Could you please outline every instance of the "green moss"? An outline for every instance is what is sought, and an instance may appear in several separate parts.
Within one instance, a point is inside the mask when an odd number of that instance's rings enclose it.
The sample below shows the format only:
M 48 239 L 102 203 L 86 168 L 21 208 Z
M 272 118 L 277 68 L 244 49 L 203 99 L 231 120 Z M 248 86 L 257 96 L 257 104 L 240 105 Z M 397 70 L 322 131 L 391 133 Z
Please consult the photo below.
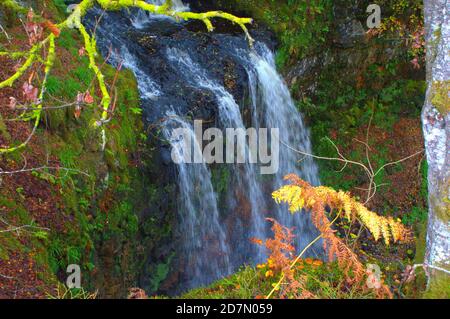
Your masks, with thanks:
M 54 282 L 55 278 L 48 270 L 46 243 L 47 243 L 47 231 L 40 230 L 32 228 L 27 228 L 20 232 L 20 236 L 17 236 L 16 232 L 6 232 L 0 233 L 0 260 L 9 260 L 11 252 L 17 253 L 30 254 L 32 253 L 34 257 L 34 262 L 41 271 L 37 276 L 47 282 Z M 19 200 L 15 200 L 11 198 L 3 197 L 5 194 L 0 195 L 0 207 L 4 207 L 11 211 L 8 215 L 14 218 L 14 225 L 36 225 L 25 208 L 20 204 Z
M 450 88 L 450 81 L 433 81 L 431 87 L 431 100 L 432 104 L 436 107 L 443 116 L 450 112 L 450 100 L 449 96 Z
M 277 35 L 281 42 L 277 57 L 277 65 L 281 68 L 288 66 L 318 49 L 322 45 L 324 44 L 332 21 L 331 12 L 332 4 L 332 0 L 298 1 L 291 1 L 283 2 L 271 0 L 241 0 L 237 1 L 227 1 L 232 3 L 232 7 L 245 11 L 250 16 L 268 25 Z
M 226 194 L 228 189 L 230 178 L 230 172 L 227 166 L 222 165 L 212 170 L 211 169 L 212 184 L 216 193 L 221 194 Z
M 87 172 L 90 177 L 74 172 L 59 173 L 59 178 L 46 181 L 52 186 L 55 196 L 61 199 L 61 222 L 66 223 L 64 233 L 52 229 L 48 234 L 37 234 L 28 247 L 39 248 L 41 252 L 35 257 L 46 273 L 42 275 L 50 281 L 57 272 L 64 272 L 68 264 L 75 263 L 80 264 L 84 270 L 83 275 L 83 284 L 95 288 L 94 279 L 91 272 L 96 268 L 103 267 L 101 271 L 118 275 L 129 273 L 131 278 L 136 275 L 137 253 L 121 251 L 110 268 L 103 265 L 96 249 L 100 241 L 105 242 L 109 239 L 116 243 L 127 243 L 128 249 L 136 249 L 136 238 L 139 226 L 138 213 L 144 200 L 142 180 L 135 165 L 130 165 L 130 160 L 138 150 L 143 128 L 141 116 L 129 109 L 139 107 L 139 95 L 135 78 L 129 70 L 119 72 L 116 84 L 118 99 L 113 119 L 105 127 L 108 144 L 104 153 L 100 151 L 100 131 L 90 125 L 91 119 L 99 117 L 99 111 L 94 104 L 84 107 L 79 119 L 74 118 L 72 107 L 56 110 L 48 110 L 43 119 L 48 130 L 39 129 L 36 134 L 37 139 L 45 140 L 47 152 L 58 159 L 62 167 Z M 91 82 L 94 74 L 88 67 L 87 57 L 78 57 L 78 49 L 82 46 L 78 38 L 71 32 L 63 32 L 58 40 L 58 45 L 67 48 L 71 54 L 64 60 L 64 65 L 58 59 L 47 82 L 47 93 L 44 97 L 44 104 L 49 107 L 73 102 L 79 92 L 84 92 Z M 22 244 L 10 233 L 8 239 L 0 238 L 0 258 L 8 258 L 8 250 L 24 251 L 28 248 Z M 29 213 L 20 209 L 14 201 L 10 202 L 0 195 L 0 204 L 13 209 L 15 218 L 29 222 Z M 105 76 L 105 80 L 111 83 L 116 73 L 113 67 L 105 65 L 102 70 Z M 67 71 L 67 64 L 72 66 Z M 91 94 L 95 97 L 94 89 Z
M 65 31 L 61 33 L 59 37 L 57 38 L 56 42 L 56 46 L 64 48 L 68 50 L 74 55 L 76 54 L 79 48 L 81 48 L 79 41 L 77 41 L 77 34 L 75 31 L 69 30 L 65 30 Z
M 72 74 L 83 84 L 87 87 L 91 82 L 93 78 L 94 74 L 93 73 L 88 67 L 84 66 L 79 66 L 74 70 L 73 69 Z
M 426 220 L 416 225 L 416 231 L 417 235 L 415 245 L 416 243 L 415 251 L 414 264 L 420 264 L 424 263 L 426 246 L 427 222 Z M 420 298 L 426 286 L 427 278 L 422 268 L 418 268 L 416 272 L 416 277 L 415 281 L 405 288 L 405 293 L 407 297 L 414 298 Z
M 443 185 L 439 185 L 442 190 L 444 190 L 437 194 L 430 194 L 429 198 L 430 206 L 434 209 L 436 217 L 442 221 L 442 222 L 447 223 L 450 221 L 450 202 L 448 199 L 449 180 L 442 182 Z M 436 196 L 444 196 L 443 198 L 439 198 Z
M 59 98 L 63 98 L 67 100 L 76 98 L 77 92 L 83 91 L 82 86 L 79 82 L 75 81 L 71 81 L 66 78 L 54 76 L 49 76 L 47 86 L 47 92 L 50 94 Z
M 156 268 L 151 279 L 151 288 L 150 286 L 151 291 L 156 291 L 158 290 L 160 285 L 167 277 L 169 273 L 170 269 L 170 265 L 175 254 L 171 254 L 167 259 L 167 261 L 163 263 L 156 265 Z
M 450 299 L 450 276 L 447 274 L 438 272 L 431 278 L 429 289 L 425 292 L 423 296 L 424 298 L 437 299 Z
M 8 131 L 4 122 L 1 113 L 0 116 L 0 133 L 3 138 L 7 141 L 10 141 L 11 137 Z
M 264 285 L 261 281 L 258 271 L 252 267 L 248 266 L 244 267 L 234 274 L 226 278 L 224 278 L 214 283 L 207 287 L 194 289 L 187 292 L 180 297 L 183 299 L 226 299 L 230 298 L 241 299 L 253 299 L 260 292 L 265 290 L 269 293 L 270 289 L 270 284 L 268 280 Z
M 61 14 L 65 14 L 66 12 L 67 6 L 64 0 L 53 0 L 53 3 L 57 9 L 58 9 Z

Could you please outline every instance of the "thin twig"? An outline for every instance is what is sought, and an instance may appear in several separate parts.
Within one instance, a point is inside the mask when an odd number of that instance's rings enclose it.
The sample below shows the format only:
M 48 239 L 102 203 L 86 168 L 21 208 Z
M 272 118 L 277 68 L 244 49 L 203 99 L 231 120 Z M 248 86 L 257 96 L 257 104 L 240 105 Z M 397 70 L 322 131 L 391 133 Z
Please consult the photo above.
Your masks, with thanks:
M 11 38 L 2 25 L 0 23 L 0 28 L 3 33 L 5 34 L 6 38 L 10 44 L 11 42 Z
M 12 225 L 2 218 L 0 218 L 0 221 L 9 227 L 9 228 L 2 230 L 0 230 L 0 233 L 13 232 L 15 232 L 19 233 L 19 229 L 20 230 L 27 228 L 42 229 L 47 230 L 49 231 L 50 229 L 45 227 L 35 226 L 31 224 L 30 224 L 19 226 Z
M 339 157 L 329 157 L 319 156 L 296 149 L 284 142 L 280 140 L 280 143 L 287 147 L 291 150 L 304 156 L 304 157 L 308 156 L 317 159 L 323 160 L 338 161 L 344 163 L 344 165 L 341 170 L 345 169 L 348 164 L 352 164 L 360 167 L 363 169 L 367 176 L 369 183 L 368 189 L 366 189 L 367 193 L 367 198 L 364 204 L 366 204 L 376 195 L 378 187 L 385 184 L 376 184 L 374 180 L 377 175 L 384 169 L 389 166 L 395 165 L 407 160 L 420 154 L 424 152 L 423 149 L 415 153 L 396 161 L 390 162 L 381 166 L 378 170 L 374 172 L 371 163 L 369 167 L 361 162 L 350 160 L 344 156 L 335 143 L 327 137 L 325 139 L 329 141 L 335 149 Z M 369 150 L 370 147 L 367 142 L 358 141 L 366 146 L 366 150 Z M 368 163 L 370 163 L 370 157 L 368 151 L 365 156 L 368 158 Z
M 423 268 L 426 272 L 426 268 L 429 268 L 443 272 L 449 275 L 450 275 L 450 271 L 440 267 L 424 263 L 422 264 L 415 264 L 413 267 L 414 270 L 419 267 Z
M 90 177 L 91 175 L 86 172 L 80 170 L 62 167 L 42 166 L 41 167 L 31 168 L 27 169 L 23 168 L 19 170 L 9 171 L 3 171 L 0 167 L 0 175 L 10 175 L 19 173 L 23 173 L 48 169 L 49 170 L 62 170 L 68 172 L 74 172 Z

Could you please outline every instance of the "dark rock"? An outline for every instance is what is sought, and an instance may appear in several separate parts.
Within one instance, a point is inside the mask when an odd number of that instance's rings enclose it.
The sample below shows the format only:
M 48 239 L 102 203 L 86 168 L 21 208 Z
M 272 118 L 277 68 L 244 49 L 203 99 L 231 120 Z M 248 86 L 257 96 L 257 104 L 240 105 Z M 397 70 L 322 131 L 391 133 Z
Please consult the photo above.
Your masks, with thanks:
M 162 162 L 165 164 L 163 165 L 168 165 L 172 164 L 171 153 L 171 152 L 170 148 L 164 148 L 162 146 L 161 150 L 160 155 L 161 153 Z
M 64 0 L 64 2 L 66 5 L 77 4 L 81 2 L 80 0 Z
M 356 44 L 365 42 L 365 31 L 362 23 L 364 22 L 365 15 L 364 8 L 366 8 L 365 1 L 357 0 L 337 0 L 333 2 L 333 14 L 334 22 L 332 28 L 333 43 L 337 46 L 348 48 L 348 47 L 352 47 Z
M 363 43 L 365 39 L 365 32 L 360 21 L 354 19 L 350 20 L 342 20 L 337 26 L 336 32 L 334 34 L 333 42 L 338 46 L 347 48 L 352 47 L 359 43 Z

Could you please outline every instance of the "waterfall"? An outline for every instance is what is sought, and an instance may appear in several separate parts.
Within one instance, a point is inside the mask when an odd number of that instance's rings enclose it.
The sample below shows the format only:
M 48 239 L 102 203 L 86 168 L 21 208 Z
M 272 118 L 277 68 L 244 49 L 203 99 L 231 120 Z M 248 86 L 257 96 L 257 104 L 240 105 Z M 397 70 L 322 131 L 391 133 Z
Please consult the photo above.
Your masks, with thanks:
M 149 99 L 154 100 L 161 95 L 161 88 L 140 68 L 136 59 L 128 50 L 125 46 L 122 46 L 120 51 L 113 51 L 111 54 L 112 64 L 118 65 L 121 61 L 123 67 L 132 70 L 137 80 L 138 85 L 138 89 L 140 94 L 141 99 Z
M 185 163 L 181 162 L 177 164 L 178 178 L 178 192 L 179 226 L 177 232 L 181 238 L 179 250 L 182 256 L 184 266 L 183 275 L 184 281 L 183 285 L 185 289 L 192 288 L 209 284 L 211 280 L 228 275 L 232 270 L 229 258 L 230 254 L 223 225 L 219 221 L 219 212 L 217 206 L 217 198 L 212 185 L 210 171 L 205 163 Z M 165 114 L 165 119 L 161 124 L 163 137 L 169 142 L 176 157 L 183 158 L 183 153 L 188 151 L 195 156 L 202 158 L 202 150 L 191 125 L 171 108 Z M 121 45 L 120 49 L 115 49 L 110 52 L 109 62 L 117 67 L 121 62 L 123 67 L 132 71 L 137 79 L 138 87 L 142 104 L 146 104 L 146 101 L 154 101 L 158 104 L 158 99 L 164 94 L 163 90 L 144 70 L 136 55 L 131 53 L 125 45 Z M 111 26 L 98 26 L 96 32 L 104 37 L 111 31 Z M 172 132 L 178 128 L 182 128 L 190 134 L 181 137 L 173 136 Z M 122 42 L 118 37 L 109 35 L 109 41 L 114 40 L 116 46 Z M 192 149 L 187 150 L 184 138 L 192 140 Z
M 311 153 L 311 144 L 308 130 L 290 95 L 288 88 L 276 70 L 273 53 L 259 40 L 252 49 L 248 47 L 244 37 L 210 34 L 205 38 L 194 32 L 190 33 L 174 20 L 136 11 L 120 13 L 106 13 L 96 31 L 99 45 L 104 56 L 110 55 L 108 62 L 117 66 L 121 60 L 124 67 L 130 69 L 136 76 L 145 120 L 147 124 L 160 123 L 162 137 L 170 147 L 173 155 L 181 157 L 188 151 L 202 158 L 202 144 L 192 125 L 193 119 L 201 118 L 204 113 L 213 117 L 219 129 L 234 128 L 244 129 L 249 126 L 256 128 L 279 128 L 280 150 L 279 170 L 271 176 L 259 175 L 259 165 L 248 162 L 229 164 L 183 163 L 172 163 L 176 170 L 177 192 L 170 195 L 177 196 L 177 225 L 174 231 L 172 246 L 176 253 L 177 264 L 170 270 L 176 273 L 178 286 L 172 290 L 177 292 L 204 285 L 229 274 L 242 265 L 259 263 L 266 257 L 264 247 L 249 242 L 251 237 L 265 239 L 272 236 L 265 218 L 272 217 L 287 227 L 295 227 L 297 250 L 303 248 L 315 237 L 316 231 L 309 220 L 308 213 L 289 214 L 286 207 L 275 205 L 271 199 L 271 192 L 283 185 L 283 176 L 290 173 L 297 174 L 314 185 L 319 184 L 317 167 L 311 158 L 301 156 L 282 144 Z M 230 58 L 244 70 L 240 74 L 248 86 L 248 103 L 237 102 L 233 94 L 225 88 L 220 73 L 210 69 L 215 64 L 212 60 L 216 54 Z M 218 166 L 228 172 L 227 190 L 217 195 L 211 174 L 217 172 Z M 214 99 L 213 105 L 197 105 L 196 94 Z M 247 141 L 244 148 L 235 150 L 235 157 L 251 155 Z M 183 128 L 189 133 L 181 138 L 172 134 L 178 128 Z M 181 1 L 173 1 L 177 10 L 189 10 Z M 186 139 L 193 141 L 190 150 L 184 148 Z M 244 119 L 244 110 L 251 113 Z M 223 66 L 223 60 L 219 60 L 219 68 Z M 321 248 L 315 246 L 317 256 Z M 93 27 L 95 19 L 91 18 L 90 22 Z M 157 0 L 148 3 L 161 4 Z M 206 50 L 210 41 L 212 48 Z M 102 14 L 98 8 L 94 13 Z
M 255 245 L 251 245 L 249 241 L 250 237 L 265 238 L 265 221 L 261 214 L 264 208 L 265 199 L 262 193 L 255 166 L 246 161 L 242 164 L 235 164 L 230 167 L 233 180 L 236 181 L 236 191 L 245 194 L 245 200 L 249 202 L 250 206 L 252 219 L 251 228 L 247 229 L 243 226 L 233 230 L 232 238 L 228 241 L 235 243 L 235 249 L 243 249 L 246 254 L 255 261 L 261 261 L 264 255 L 263 249 Z M 187 53 L 175 48 L 169 48 L 167 51 L 167 56 L 175 65 L 174 72 L 178 72 L 194 85 L 210 90 L 213 92 L 217 100 L 219 111 L 219 116 L 222 128 L 236 128 L 245 129 L 239 105 L 236 102 L 231 94 L 221 85 L 210 78 L 205 70 L 199 65 L 192 61 L 191 57 Z M 235 200 L 236 194 L 231 192 L 228 197 L 228 204 L 235 209 L 239 202 Z M 239 150 L 245 154 L 235 154 L 245 158 L 245 155 L 250 153 L 248 145 L 243 149 L 237 148 L 237 153 Z M 239 266 L 242 261 L 242 255 L 236 254 L 235 266 Z
M 238 53 L 246 63 L 252 100 L 252 107 L 254 114 L 252 120 L 256 127 L 278 128 L 280 143 L 280 162 L 279 169 L 274 178 L 273 189 L 277 189 L 284 184 L 283 179 L 285 175 L 293 173 L 298 175 L 313 185 L 320 185 L 317 166 L 311 157 L 300 155 L 293 150 L 300 150 L 307 153 L 312 154 L 312 150 L 309 131 L 305 125 L 301 114 L 296 108 L 287 86 L 284 81 L 276 70 L 274 55 L 263 43 L 257 43 L 255 50 L 245 55 L 238 49 Z M 297 234 L 297 249 L 302 249 L 313 239 L 316 232 L 310 221 L 308 213 L 287 214 L 285 208 L 281 206 L 275 207 L 277 221 L 290 228 L 294 227 Z M 319 255 L 316 250 L 315 255 Z
M 184 275 L 187 279 L 186 288 L 191 288 L 209 284 L 212 278 L 219 278 L 231 273 L 229 258 L 230 252 L 226 244 L 224 228 L 219 221 L 219 213 L 217 207 L 217 199 L 211 183 L 211 175 L 205 163 L 186 163 L 180 160 L 184 158 L 186 152 L 202 159 L 202 151 L 192 126 L 172 111 L 168 111 L 166 119 L 163 123 L 163 135 L 169 142 L 172 148 L 172 153 L 178 160 L 178 182 L 180 196 L 179 200 L 180 218 L 180 231 L 182 239 L 182 252 L 184 261 L 187 266 L 184 271 Z M 181 136 L 174 136 L 173 131 L 177 128 L 184 129 L 185 134 Z

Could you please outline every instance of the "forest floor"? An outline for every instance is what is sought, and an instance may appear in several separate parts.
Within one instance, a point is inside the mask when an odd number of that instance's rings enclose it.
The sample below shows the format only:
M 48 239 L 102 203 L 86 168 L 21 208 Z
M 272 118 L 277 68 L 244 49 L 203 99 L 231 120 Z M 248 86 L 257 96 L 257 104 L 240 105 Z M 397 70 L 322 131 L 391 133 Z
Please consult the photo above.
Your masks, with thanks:
M 50 290 L 48 286 L 43 289 L 39 288 L 46 285 L 39 275 L 43 273 L 41 268 L 32 257 L 37 254 L 35 245 L 31 244 L 35 228 L 26 226 L 32 224 L 44 228 L 64 228 L 65 218 L 58 210 L 59 199 L 50 183 L 37 177 L 31 171 L 27 171 L 13 174 L 5 174 L 5 172 L 44 166 L 58 166 L 59 162 L 55 158 L 46 160 L 45 144 L 35 134 L 27 147 L 27 152 L 13 160 L 4 156 L 0 157 L 0 166 L 3 174 L 0 176 L 1 190 L 0 210 L 2 211 L 0 227 L 1 231 L 9 231 L 10 234 L 5 233 L 0 236 L 1 253 L 8 255 L 8 258 L 0 259 L 0 276 L 4 278 L 0 282 L 0 298 L 28 298 L 45 297 L 43 291 Z M 32 131 L 28 122 L 5 120 L 16 118 L 20 113 L 8 108 L 11 96 L 20 103 L 24 103 L 23 93 L 19 83 L 12 88 L 8 88 L 0 91 L 0 118 L 3 125 L 3 131 L 9 133 L 0 135 L 0 143 L 3 147 L 9 145 L 9 141 L 25 141 Z M 0 64 L 7 67 L 0 69 L 0 78 L 5 79 L 14 68 L 13 62 L 0 56 Z M 25 220 L 17 212 L 21 210 L 28 212 L 30 217 Z M 11 245 L 17 245 L 25 249 L 9 249 Z M 24 227 L 18 230 L 14 230 L 15 227 Z

